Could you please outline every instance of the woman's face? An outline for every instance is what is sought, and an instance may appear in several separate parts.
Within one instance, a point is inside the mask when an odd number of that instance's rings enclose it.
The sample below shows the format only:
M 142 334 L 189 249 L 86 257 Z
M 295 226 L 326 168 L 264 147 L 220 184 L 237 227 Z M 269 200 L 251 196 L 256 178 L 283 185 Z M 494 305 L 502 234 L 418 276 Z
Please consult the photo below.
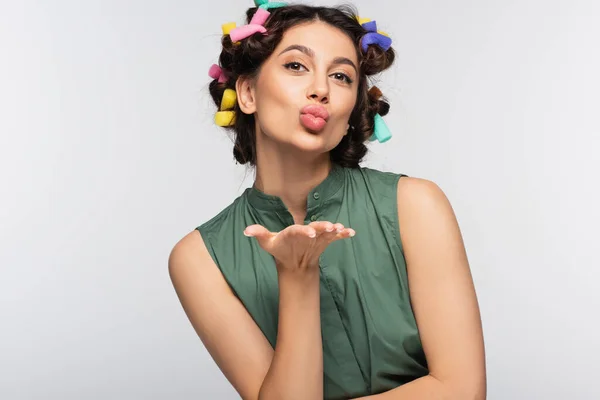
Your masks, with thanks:
M 239 88 L 241 110 L 247 113 L 255 113 L 257 136 L 262 134 L 274 141 L 287 144 L 304 151 L 323 153 L 333 149 L 347 132 L 350 116 L 356 102 L 358 83 L 358 61 L 355 47 L 351 39 L 339 29 L 320 21 L 295 26 L 288 30 L 273 53 L 264 63 L 256 80 Z

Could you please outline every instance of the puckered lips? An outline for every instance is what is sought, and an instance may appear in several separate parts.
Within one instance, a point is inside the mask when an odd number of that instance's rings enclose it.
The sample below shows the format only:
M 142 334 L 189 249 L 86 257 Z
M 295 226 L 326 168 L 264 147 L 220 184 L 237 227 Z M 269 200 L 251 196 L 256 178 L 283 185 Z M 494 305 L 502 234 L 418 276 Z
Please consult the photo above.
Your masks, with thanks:
M 312 105 L 308 105 L 302 108 L 300 114 L 300 123 L 307 129 L 314 132 L 318 132 L 322 130 L 325 126 L 329 118 L 329 114 L 325 107 L 318 105 L 314 104 Z

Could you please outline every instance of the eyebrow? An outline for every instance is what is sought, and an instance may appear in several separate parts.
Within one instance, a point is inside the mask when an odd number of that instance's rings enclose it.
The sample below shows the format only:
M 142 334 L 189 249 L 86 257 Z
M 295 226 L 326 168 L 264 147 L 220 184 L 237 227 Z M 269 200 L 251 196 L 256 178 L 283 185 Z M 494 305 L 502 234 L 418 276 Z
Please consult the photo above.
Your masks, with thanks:
M 315 54 L 313 50 L 303 45 L 294 44 L 289 46 L 279 53 L 279 55 L 292 50 L 297 50 L 303 53 L 312 58 L 314 58 Z M 345 57 L 337 57 L 333 60 L 333 64 L 337 65 L 342 64 L 349 65 L 354 68 L 357 73 L 359 71 L 353 61 Z

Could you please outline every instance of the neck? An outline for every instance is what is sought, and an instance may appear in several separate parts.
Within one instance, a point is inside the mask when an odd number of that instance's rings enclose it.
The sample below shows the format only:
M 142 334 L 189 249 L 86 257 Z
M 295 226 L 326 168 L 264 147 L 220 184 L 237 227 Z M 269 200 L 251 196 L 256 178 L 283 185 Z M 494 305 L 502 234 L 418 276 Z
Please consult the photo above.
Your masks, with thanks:
M 332 166 L 329 153 L 315 155 L 301 152 L 296 149 L 285 148 L 280 144 L 270 141 L 263 141 L 257 149 L 256 176 L 254 186 L 261 191 L 269 195 L 278 196 L 283 202 L 293 216 L 296 223 L 302 224 L 306 213 L 307 197 L 312 190 L 327 178 Z

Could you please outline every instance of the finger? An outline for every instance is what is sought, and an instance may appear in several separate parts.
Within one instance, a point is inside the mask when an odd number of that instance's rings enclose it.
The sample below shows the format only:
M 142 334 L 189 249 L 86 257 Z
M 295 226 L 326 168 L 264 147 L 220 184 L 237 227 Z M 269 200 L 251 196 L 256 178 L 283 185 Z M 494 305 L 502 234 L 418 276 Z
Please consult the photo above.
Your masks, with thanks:
M 353 237 L 356 233 L 354 229 L 348 228 L 343 228 L 339 230 L 337 230 L 337 229 L 331 232 L 326 233 L 322 235 L 323 240 L 327 242 L 328 244 L 337 240 Z
M 355 233 L 353 229 L 342 229 L 341 232 L 334 230 L 331 232 L 326 232 L 320 235 L 317 239 L 316 245 L 318 252 L 323 252 L 330 244 L 339 240 L 345 239 L 350 237 L 354 235 Z
M 334 230 L 337 232 L 342 232 L 344 228 L 344 225 L 340 223 L 336 223 L 335 225 L 334 223 Z
M 264 239 L 272 237 L 274 234 L 272 233 L 267 229 L 261 225 L 257 224 L 256 224 L 246 227 L 244 231 L 244 235 L 250 237 L 255 237 L 260 240 L 264 240 Z
M 280 233 L 285 233 L 288 235 L 305 237 L 310 238 L 314 238 L 318 235 L 314 227 L 310 225 L 300 225 L 296 224 L 288 227 Z
M 335 239 L 338 235 L 338 234 L 343 233 L 345 228 L 343 224 L 339 223 L 335 223 L 334 225 L 332 222 L 331 229 L 323 233 L 327 235 L 327 237 Z
M 317 235 L 319 236 L 325 233 L 331 232 L 335 231 L 334 224 L 328 221 L 314 221 L 316 222 L 311 222 L 308 226 L 312 227 L 316 232 Z
M 338 234 L 342 236 L 342 238 L 353 237 L 356 235 L 356 231 L 354 229 L 350 228 L 346 228 L 341 232 Z

